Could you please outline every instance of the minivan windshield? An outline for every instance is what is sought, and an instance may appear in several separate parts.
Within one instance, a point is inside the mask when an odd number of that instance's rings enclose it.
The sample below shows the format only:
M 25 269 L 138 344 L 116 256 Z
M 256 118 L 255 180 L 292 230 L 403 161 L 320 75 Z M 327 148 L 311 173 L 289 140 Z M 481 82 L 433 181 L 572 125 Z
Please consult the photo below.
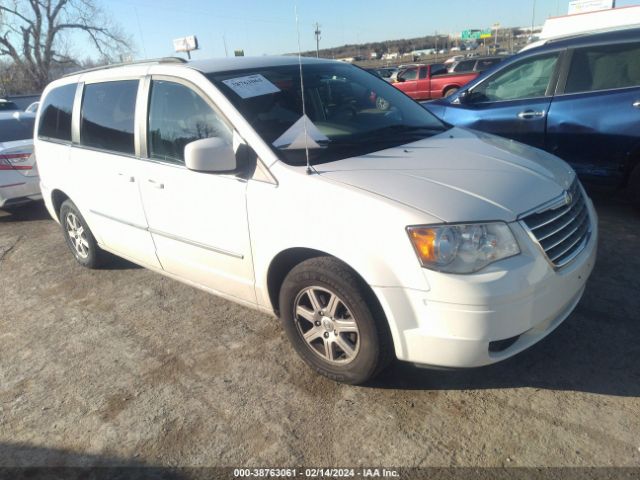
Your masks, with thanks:
M 313 165 L 370 153 L 423 139 L 445 131 L 449 128 L 428 111 L 385 81 L 359 68 L 346 64 L 328 63 L 303 64 L 304 103 L 308 121 L 303 120 L 300 70 L 298 64 L 212 73 L 207 76 L 234 105 L 283 162 L 293 165 L 303 165 L 306 161 L 305 148 L 309 148 L 310 160 Z

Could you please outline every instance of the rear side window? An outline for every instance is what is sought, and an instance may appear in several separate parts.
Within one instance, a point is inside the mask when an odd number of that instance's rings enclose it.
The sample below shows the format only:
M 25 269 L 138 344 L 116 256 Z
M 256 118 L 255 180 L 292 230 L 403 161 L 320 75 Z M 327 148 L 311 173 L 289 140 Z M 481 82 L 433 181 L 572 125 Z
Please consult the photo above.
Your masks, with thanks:
M 230 144 L 232 135 L 230 130 L 211 106 L 193 90 L 183 85 L 174 82 L 154 80 L 152 83 L 149 109 L 148 130 L 148 143 L 149 157 L 155 159 L 184 165 L 184 149 L 187 144 L 200 139 L 216 137 L 226 139 Z
M 565 93 L 574 93 L 640 86 L 640 43 L 633 44 L 598 46 L 585 48 L 576 50 L 573 55 L 565 89 Z
M 15 111 L 20 110 L 20 109 L 16 103 L 8 101 L 1 100 L 3 101 L 0 101 L 0 111 Z
M 134 132 L 135 105 L 139 80 L 126 80 L 89 84 L 85 85 L 84 90 L 81 115 L 81 129 L 80 133 L 82 145 L 131 155 L 135 154 Z
M 69 142 L 71 141 L 71 129 L 72 113 L 77 84 L 69 84 L 51 90 L 40 107 L 41 113 L 38 134 L 40 138 L 52 139 Z
M 11 117 L 0 119 L 0 143 L 21 140 L 30 139 L 33 137 L 34 117 L 25 118 L 21 116 L 17 118 Z

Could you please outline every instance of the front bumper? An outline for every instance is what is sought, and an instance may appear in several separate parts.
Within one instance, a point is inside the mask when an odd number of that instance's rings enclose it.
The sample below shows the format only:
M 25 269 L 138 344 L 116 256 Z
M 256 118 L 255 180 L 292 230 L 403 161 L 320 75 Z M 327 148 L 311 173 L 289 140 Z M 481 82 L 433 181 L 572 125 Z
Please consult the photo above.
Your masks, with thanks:
M 452 275 L 425 271 L 430 291 L 378 287 L 374 289 L 387 315 L 398 359 L 428 366 L 452 368 L 476 367 L 490 364 L 509 358 L 536 343 L 550 333 L 566 319 L 578 303 L 584 291 L 586 282 L 594 267 L 597 251 L 597 217 L 592 204 L 588 199 L 592 228 L 591 236 L 585 248 L 572 263 L 560 270 L 555 271 L 524 231 L 515 226 L 514 233 L 523 247 L 521 255 L 501 261 L 474 275 Z

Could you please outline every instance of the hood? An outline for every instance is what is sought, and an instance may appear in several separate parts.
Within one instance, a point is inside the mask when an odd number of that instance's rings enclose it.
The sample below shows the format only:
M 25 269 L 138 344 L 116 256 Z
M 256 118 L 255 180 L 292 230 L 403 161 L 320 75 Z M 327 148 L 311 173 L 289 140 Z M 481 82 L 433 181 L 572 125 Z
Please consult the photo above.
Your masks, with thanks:
M 316 166 L 317 172 L 323 177 L 388 198 L 426 213 L 448 223 L 496 220 L 510 222 L 516 220 L 519 215 L 561 195 L 568 188 L 575 177 L 575 173 L 565 162 L 541 150 L 488 134 L 457 128 L 448 131 L 428 139 L 358 157 L 351 158 Z

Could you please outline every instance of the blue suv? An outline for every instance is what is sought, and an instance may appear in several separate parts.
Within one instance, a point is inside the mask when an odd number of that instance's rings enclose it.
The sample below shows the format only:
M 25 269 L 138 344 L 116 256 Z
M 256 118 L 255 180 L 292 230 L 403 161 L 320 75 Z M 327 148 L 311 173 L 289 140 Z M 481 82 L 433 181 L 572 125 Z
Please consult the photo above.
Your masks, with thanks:
M 628 186 L 636 204 L 640 206 L 640 28 L 629 29 L 577 36 L 548 41 L 543 45 L 525 51 L 490 70 L 448 98 L 424 104 L 426 108 L 448 123 L 496 134 L 547 150 L 569 162 L 581 178 L 587 181 L 618 186 Z

